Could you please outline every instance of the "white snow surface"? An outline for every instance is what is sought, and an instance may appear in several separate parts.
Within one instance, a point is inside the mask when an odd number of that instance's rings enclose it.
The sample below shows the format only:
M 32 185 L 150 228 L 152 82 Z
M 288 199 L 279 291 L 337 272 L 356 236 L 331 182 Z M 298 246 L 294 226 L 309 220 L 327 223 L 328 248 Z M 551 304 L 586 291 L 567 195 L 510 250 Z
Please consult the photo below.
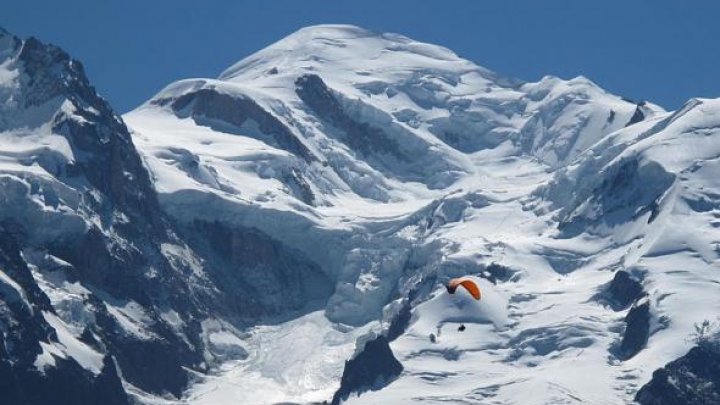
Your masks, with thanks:
M 193 404 L 221 405 L 243 403 L 263 404 L 320 402 L 331 397 L 338 388 L 343 369 L 344 361 L 352 355 L 356 339 L 378 325 L 371 324 L 348 331 L 329 322 L 321 310 L 278 325 L 261 325 L 249 330 L 243 340 L 230 333 L 215 333 L 209 338 L 226 343 L 242 344 L 250 350 L 246 359 L 227 362 L 214 374 L 199 376 L 199 383 L 189 390 L 186 401 Z
M 631 403 L 635 392 L 650 379 L 653 370 L 687 352 L 694 323 L 716 317 L 720 307 L 720 217 L 718 171 L 720 167 L 720 100 L 693 100 L 677 112 L 667 113 L 653 104 L 636 105 L 606 92 L 584 77 L 565 80 L 548 76 L 533 84 L 502 77 L 461 58 L 449 50 L 393 34 L 377 34 L 357 27 L 332 25 L 305 28 L 230 67 L 216 79 L 192 79 L 171 84 L 150 101 L 124 117 L 156 181 L 164 208 L 179 219 L 208 218 L 260 229 L 307 254 L 339 282 L 325 312 L 331 320 L 357 325 L 358 313 L 376 313 L 382 307 L 384 325 L 399 307 L 391 292 L 397 283 L 400 293 L 425 275 L 438 276 L 434 291 L 413 302 L 411 325 L 390 347 L 405 369 L 400 377 L 382 389 L 351 397 L 347 403 L 524 403 Z M 193 387 L 186 398 L 191 403 L 311 401 L 329 399 L 349 351 L 327 340 L 338 333 L 317 313 L 276 326 L 256 328 L 243 347 L 252 354 Z M 201 89 L 252 100 L 278 118 L 323 163 L 307 162 L 258 136 L 258 127 L 229 128 L 204 126 L 173 111 L 163 100 L 173 100 Z M 402 162 L 387 159 L 382 167 L 344 142 L 295 92 L 297 77 L 307 74 L 319 75 L 351 119 L 382 129 L 427 168 L 420 180 L 408 179 Z M 624 362 L 614 355 L 623 333 L 627 308 L 616 312 L 597 297 L 620 268 L 640 276 L 652 312 L 651 334 L 646 348 Z M 511 279 L 493 284 L 479 277 L 484 298 L 478 303 L 467 295 L 448 295 L 440 284 L 451 277 L 469 274 L 483 277 L 483 268 L 494 262 L 513 270 Z M 303 175 L 316 197 L 313 204 L 302 203 L 273 172 L 290 167 Z M 627 208 L 613 201 L 642 201 L 647 196 L 657 209 Z M 617 176 L 627 161 L 638 178 L 626 184 Z M 560 223 L 581 223 L 581 232 L 560 231 Z M 197 161 L 197 172 L 183 170 L 183 158 Z M 643 111 L 643 120 L 626 127 L 637 110 Z M 414 267 L 406 263 L 430 255 Z
M 720 260 L 717 197 L 720 183 L 706 174 L 717 170 L 720 153 L 720 100 L 692 100 L 679 113 L 669 114 L 647 124 L 617 132 L 580 157 L 567 171 L 555 174 L 560 178 L 577 176 L 577 183 L 590 180 L 596 184 L 604 181 L 603 173 L 623 159 L 639 159 L 641 168 L 656 163 L 676 178 L 667 191 L 660 196 L 660 214 L 649 223 L 649 212 L 627 223 L 611 227 L 604 225 L 571 238 L 558 238 L 556 231 L 518 224 L 503 254 L 503 262 L 523 270 L 523 276 L 516 282 L 498 284 L 489 289 L 507 294 L 510 323 L 500 327 L 481 322 L 483 311 L 472 308 L 460 318 L 448 295 L 442 293 L 414 309 L 414 323 L 410 330 L 391 345 L 405 369 L 401 377 L 383 390 L 352 398 L 347 403 L 512 403 L 535 404 L 560 403 L 631 403 L 635 391 L 649 380 L 653 371 L 685 353 L 694 344 L 691 337 L 694 325 L 707 319 L 715 322 L 720 305 Z M 647 346 L 631 359 L 622 361 L 612 356 L 609 350 L 619 342 L 625 311 L 615 312 L 593 298 L 610 279 L 614 268 L 642 273 L 652 312 L 651 333 Z M 553 270 L 553 256 L 560 254 L 574 258 L 576 268 Z M 453 320 L 452 327 L 446 322 L 436 344 L 430 343 L 427 337 L 440 322 L 438 318 Z M 589 178 L 577 174 L 599 160 L 607 162 Z M 502 299 L 488 297 L 480 306 L 505 305 Z M 648 185 L 660 182 L 651 170 L 644 180 Z M 453 328 L 458 321 L 469 327 L 462 333 Z

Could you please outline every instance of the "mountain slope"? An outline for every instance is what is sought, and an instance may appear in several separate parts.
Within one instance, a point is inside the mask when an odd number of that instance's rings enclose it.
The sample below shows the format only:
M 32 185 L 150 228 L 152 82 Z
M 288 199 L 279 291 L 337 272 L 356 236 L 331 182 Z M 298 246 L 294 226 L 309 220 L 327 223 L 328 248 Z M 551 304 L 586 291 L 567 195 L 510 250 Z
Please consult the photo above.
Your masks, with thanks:
M 304 29 L 231 67 L 217 79 L 193 79 L 173 83 L 141 107 L 123 117 L 135 131 L 135 139 L 154 174 L 165 210 L 182 221 L 217 220 L 243 227 L 254 227 L 301 250 L 333 279 L 340 279 L 347 287 L 336 291 L 330 303 L 369 302 L 375 313 L 357 312 L 355 305 L 335 315 L 334 307 L 327 310 L 331 319 L 356 325 L 377 317 L 414 242 L 404 237 L 376 237 L 378 227 L 394 227 L 396 221 L 458 189 L 476 191 L 478 180 L 494 177 L 503 159 L 515 159 L 539 172 L 570 158 L 606 134 L 629 123 L 638 106 L 606 93 L 583 77 L 566 82 L 549 77 L 538 83 L 524 83 L 498 76 L 439 47 L 388 34 L 376 34 L 350 26 L 321 26 Z M 384 273 L 380 297 L 366 300 L 362 288 L 353 287 L 366 264 L 351 256 L 371 262 L 391 249 L 394 262 L 379 271 Z M 268 220 L 268 216 L 282 215 L 283 221 Z M 336 248 L 329 252 L 321 247 L 330 244 Z M 365 66 L 359 73 L 349 66 Z M 378 224 L 367 228 L 367 219 Z
M 37 326 L 22 320 L 20 309 L 13 309 L 3 321 L 4 328 L 43 328 L 44 333 L 23 339 L 24 349 L 4 352 L 5 374 L 13 381 L 10 400 L 28 403 L 46 403 L 51 398 L 64 397 L 71 403 L 128 402 L 123 385 L 157 393 L 168 392 L 179 396 L 188 379 L 181 367 L 202 363 L 200 349 L 162 318 L 167 313 L 190 315 L 197 310 L 188 308 L 186 298 L 194 296 L 184 279 L 193 270 L 185 263 L 170 263 L 160 245 L 181 246 L 160 211 L 153 186 L 123 122 L 92 89 L 80 64 L 58 48 L 32 38 L 23 40 L 2 32 L 2 82 L 0 88 L 2 156 L 1 176 L 2 187 L 2 236 L 7 242 L 4 254 L 9 258 L 2 270 L 4 282 L 27 299 L 26 306 L 35 317 Z M 17 347 L 10 336 L 4 343 L 7 348 Z M 155 360 L 141 367 L 137 360 Z M 40 391 L 39 384 L 47 384 L 47 388 Z
M 677 134 L 658 133 L 681 112 L 668 114 L 650 103 L 634 104 L 607 93 L 583 77 L 565 81 L 548 76 L 535 84 L 504 78 L 464 60 L 448 50 L 392 34 L 377 34 L 349 25 L 308 27 L 235 64 L 216 79 L 192 79 L 171 84 L 147 103 L 126 116 L 158 182 L 163 208 L 181 222 L 200 218 L 259 229 L 304 252 L 338 283 L 324 311 L 329 320 L 355 326 L 380 319 L 374 333 L 385 331 L 402 308 L 411 308 L 407 329 L 390 345 L 406 369 L 397 381 L 376 392 L 359 397 L 358 402 L 452 401 L 489 399 L 535 403 L 579 398 L 587 402 L 628 402 L 641 382 L 650 379 L 646 367 L 658 367 L 690 347 L 676 341 L 715 309 L 707 306 L 675 326 L 670 320 L 683 313 L 681 307 L 660 310 L 657 300 L 668 302 L 665 283 L 653 289 L 641 256 L 658 240 L 673 239 L 663 225 L 675 218 L 669 204 L 678 174 L 688 166 L 669 167 L 666 160 L 644 161 L 631 146 L 648 137 L 647 145 Z M 493 280 L 483 307 L 451 302 L 436 286 L 449 278 L 469 273 Z M 619 269 L 633 274 L 649 297 L 620 308 L 611 306 L 605 286 Z M 569 361 L 582 365 L 603 384 L 585 385 L 567 372 Z M 718 260 L 711 254 L 690 273 L 687 282 L 702 281 Z M 239 379 L 245 369 L 268 370 L 253 356 L 229 374 Z M 290 388 L 274 401 L 324 398 L 293 394 Z M 229 385 L 211 395 L 211 403 L 239 390 Z M 659 339 L 658 351 L 644 353 L 645 342 Z M 462 334 L 451 331 L 458 322 L 473 324 Z M 426 336 L 446 330 L 439 342 L 431 343 Z M 697 297 L 711 297 L 714 284 L 709 284 Z M 196 399 L 208 395 L 201 384 L 193 393 Z M 541 383 L 538 366 L 551 378 Z M 688 162 L 698 159 L 696 154 L 684 152 Z M 268 378 L 283 387 L 283 376 Z M 690 126 L 703 117 L 688 117 Z M 192 169 L 182 162 L 191 155 Z
M 190 380 L 186 368 L 203 371 L 219 359 L 244 355 L 236 341 L 215 344 L 213 335 L 233 337 L 239 331 L 220 319 L 248 319 L 306 306 L 308 299 L 327 297 L 329 284 L 315 266 L 288 248 L 256 232 L 236 230 L 226 237 L 228 248 L 215 243 L 211 250 L 185 233 L 187 229 L 175 226 L 160 209 L 154 186 L 121 118 L 94 91 L 84 74 L 82 65 L 57 48 L 32 38 L 25 41 L 3 32 L 0 95 L 0 137 L 1 227 L 7 259 L 1 273 L 4 306 L 2 328 L 7 331 L 2 359 L 10 400 L 27 403 L 47 403 L 49 397 L 65 397 L 68 403 L 127 402 L 126 392 L 143 397 L 148 393 L 179 398 Z M 247 293 L 267 284 L 266 269 L 280 273 L 278 285 L 296 291 L 278 305 L 265 305 L 260 294 Z M 254 252 L 268 250 L 266 257 L 235 255 L 226 258 L 222 249 L 234 249 L 239 242 Z M 221 269 L 219 255 L 233 266 L 249 270 L 240 276 L 219 271 L 205 272 L 206 266 Z M 283 267 L 308 268 L 305 277 L 285 277 Z M 210 223 L 196 225 L 218 232 L 223 226 Z M 307 294 L 298 291 L 308 284 Z M 44 383 L 48 389 L 37 390 Z
M 332 284 L 318 266 L 295 249 L 250 228 L 231 228 L 214 221 L 177 224 L 160 209 L 155 187 L 123 121 L 92 88 L 80 63 L 58 48 L 32 38 L 23 40 L 3 31 L 0 37 L 0 204 L 0 235 L 3 243 L 0 276 L 3 341 L 0 359 L 6 395 L 2 399 L 17 403 L 45 403 L 59 397 L 68 403 L 127 402 L 180 398 L 195 372 L 201 373 L 223 361 L 247 356 L 240 338 L 242 325 L 322 306 L 332 291 Z
M 190 79 L 171 84 L 142 107 L 125 117 L 141 135 L 154 130 L 143 131 L 143 125 L 168 119 L 186 131 L 196 127 L 199 138 L 207 127 L 217 134 L 243 135 L 247 146 L 234 148 L 256 164 L 245 168 L 265 180 L 262 187 L 248 195 L 253 199 L 267 189 L 280 191 L 315 207 L 330 204 L 343 193 L 388 203 L 442 194 L 429 192 L 460 186 L 460 181 L 478 171 L 477 153 L 503 146 L 513 150 L 522 150 L 554 165 L 568 160 L 606 134 L 625 126 L 639 107 L 608 94 L 583 77 L 567 81 L 548 77 L 537 83 L 525 83 L 500 77 L 457 56 L 447 49 L 416 42 L 398 35 L 376 34 L 352 26 L 322 26 L 303 29 L 234 65 L 217 79 Z M 204 179 L 221 190 L 222 175 Z M 242 176 L 241 170 L 225 167 L 224 175 Z M 214 140 L 186 139 L 207 146 Z M 295 179 L 291 173 L 302 173 L 302 178 Z M 155 140 L 150 147 L 161 146 Z
M 548 229 L 530 220 L 512 224 L 501 254 L 478 247 L 467 232 L 453 239 L 473 248 L 473 254 L 517 269 L 518 275 L 494 286 L 486 284 L 486 289 L 505 297 L 487 297 L 474 319 L 461 301 L 451 302 L 439 287 L 430 300 L 417 303 L 409 330 L 390 346 L 406 370 L 401 378 L 381 391 L 360 395 L 356 403 L 378 402 L 409 403 L 416 401 L 438 402 L 559 403 L 566 401 L 588 403 L 631 403 L 638 389 L 650 380 L 652 371 L 688 352 L 693 346 L 694 326 L 716 318 L 719 265 L 716 195 L 719 185 L 714 177 L 720 149 L 717 115 L 720 110 L 718 100 L 691 100 L 680 110 L 613 133 L 579 156 L 573 164 L 556 172 L 551 180 L 521 200 L 524 207 L 551 225 Z M 622 302 L 618 292 L 639 281 L 640 290 Z M 435 344 L 426 339 L 429 333 L 438 334 L 437 325 L 442 325 L 442 335 Z M 505 306 L 508 312 L 499 325 L 496 305 Z M 464 219 L 467 226 L 480 228 L 483 220 Z M 459 322 L 468 328 L 463 334 L 454 331 Z M 711 384 L 715 377 L 706 373 L 708 379 L 694 384 Z M 618 272 L 632 275 L 618 278 Z

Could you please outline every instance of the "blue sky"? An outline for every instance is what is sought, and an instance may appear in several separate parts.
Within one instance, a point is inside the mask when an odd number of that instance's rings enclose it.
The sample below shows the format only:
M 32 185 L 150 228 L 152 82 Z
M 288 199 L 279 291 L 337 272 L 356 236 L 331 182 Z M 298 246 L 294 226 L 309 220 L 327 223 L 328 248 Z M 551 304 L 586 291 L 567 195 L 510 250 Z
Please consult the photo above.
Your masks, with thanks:
M 304 26 L 325 23 L 350 23 L 377 31 L 396 32 L 424 41 L 446 46 L 462 56 L 499 73 L 531 81 L 548 74 L 568 78 L 583 74 L 614 93 L 635 99 L 647 99 L 674 110 L 690 97 L 720 97 L 720 2 L 713 0 L 626 0 L 622 1 L 546 0 L 466 0 L 300 1 L 216 1 L 147 0 L 143 1 L 60 1 L 8 0 L 2 7 L 0 26 L 20 36 L 33 36 L 59 45 L 83 62 L 95 87 L 121 112 L 129 111 L 173 80 L 191 77 L 214 77 L 234 62 Z

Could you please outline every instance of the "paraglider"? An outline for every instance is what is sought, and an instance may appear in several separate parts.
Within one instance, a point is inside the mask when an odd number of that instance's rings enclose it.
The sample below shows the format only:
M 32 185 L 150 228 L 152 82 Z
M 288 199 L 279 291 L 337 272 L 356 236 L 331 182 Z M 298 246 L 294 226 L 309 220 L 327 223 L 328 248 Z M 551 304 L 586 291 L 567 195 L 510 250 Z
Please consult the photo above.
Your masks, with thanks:
M 439 322 L 436 324 L 437 332 L 430 334 L 430 343 L 439 343 L 441 340 L 441 333 L 443 326 L 447 323 L 456 323 L 457 331 L 464 332 L 469 328 L 464 324 L 457 321 L 473 321 L 483 316 L 483 310 L 478 311 L 482 305 L 475 301 L 480 301 L 482 296 L 480 288 L 481 280 L 477 280 L 471 276 L 465 276 L 449 280 L 445 285 L 448 294 L 445 298 L 437 297 L 438 299 L 434 300 L 438 309 L 442 308 L 442 311 L 437 312 L 440 317 Z M 465 291 L 457 292 L 458 287 L 462 287 Z
M 457 288 L 460 286 L 464 287 L 476 300 L 481 300 L 481 293 L 479 288 L 476 282 L 469 278 L 465 277 L 455 278 L 450 280 L 446 286 L 446 288 L 449 294 L 454 294 Z
M 476 300 L 481 300 L 481 293 L 479 288 L 476 282 L 469 278 L 465 277 L 451 279 L 446 286 L 446 288 L 449 294 L 454 294 L 459 286 L 462 286 Z M 458 332 L 463 332 L 466 328 L 464 324 L 461 324 L 458 328 Z

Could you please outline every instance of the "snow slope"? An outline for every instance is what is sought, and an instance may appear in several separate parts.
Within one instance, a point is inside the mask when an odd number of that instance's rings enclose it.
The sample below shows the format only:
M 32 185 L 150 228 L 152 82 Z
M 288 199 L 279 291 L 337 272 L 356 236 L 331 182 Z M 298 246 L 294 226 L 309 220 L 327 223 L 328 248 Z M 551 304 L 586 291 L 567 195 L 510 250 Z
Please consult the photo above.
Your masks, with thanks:
M 536 212 L 562 224 L 582 220 L 582 230 L 546 229 L 538 233 L 519 227 L 517 235 L 533 235 L 531 246 L 516 236 L 502 260 L 525 272 L 522 278 L 490 288 L 509 294 L 510 325 L 501 326 L 463 319 L 468 326 L 467 332 L 444 331 L 437 345 L 424 338 L 434 330 L 424 319 L 453 312 L 443 308 L 436 310 L 435 299 L 419 304 L 412 315 L 417 319 L 407 333 L 391 346 L 407 370 L 400 379 L 385 389 L 359 397 L 356 403 L 381 402 L 404 403 L 416 402 L 569 403 L 631 403 L 636 390 L 650 379 L 652 371 L 687 352 L 695 343 L 691 339 L 695 324 L 716 319 L 720 303 L 716 298 L 720 284 L 718 240 L 717 181 L 707 175 L 716 172 L 720 149 L 720 132 L 717 119 L 720 108 L 719 100 L 691 100 L 678 112 L 662 115 L 647 123 L 616 132 L 582 154 L 574 164 L 556 173 L 554 179 L 529 198 L 529 205 L 539 204 Z M 616 312 L 597 298 L 615 270 L 623 269 L 640 277 L 650 310 L 648 343 L 632 358 L 624 359 L 617 355 L 618 340 L 622 336 L 624 311 Z
M 498 76 L 438 46 L 423 44 L 395 34 L 376 34 L 351 26 L 321 26 L 306 28 L 237 63 L 216 79 L 190 79 L 171 84 L 146 103 L 124 117 L 138 133 L 136 139 L 154 151 L 150 157 L 163 160 L 165 165 L 150 165 L 157 170 L 169 170 L 180 158 L 161 152 L 177 146 L 177 137 L 182 137 L 185 147 L 204 159 L 193 178 L 204 186 L 222 190 L 223 181 L 232 184 L 256 179 L 245 187 L 246 199 L 288 206 L 287 197 L 299 198 L 282 175 L 295 172 L 316 197 L 305 202 L 317 207 L 342 205 L 351 208 L 347 198 L 394 202 L 436 198 L 452 187 L 459 188 L 464 178 L 481 176 L 481 152 L 500 148 L 499 153 L 515 154 L 521 149 L 554 166 L 567 161 L 605 135 L 628 124 L 638 106 L 606 93 L 584 77 L 566 81 L 548 76 L 537 83 L 524 83 Z M 169 175 L 159 176 L 160 188 L 176 189 L 178 180 Z M 172 128 L 176 135 L 156 135 L 160 128 Z M 214 167 L 216 174 L 203 174 L 202 164 Z M 281 136 L 293 140 L 282 142 Z
M 196 217 L 255 227 L 302 250 L 338 282 L 324 312 L 330 320 L 356 326 L 377 318 L 387 327 L 405 302 L 413 307 L 409 328 L 390 345 L 406 371 L 387 387 L 347 400 L 351 403 L 486 403 L 626 403 L 649 378 L 651 371 L 688 351 L 693 324 L 717 314 L 718 274 L 717 185 L 711 177 L 720 145 L 713 117 L 719 109 L 715 100 L 691 101 L 679 112 L 669 113 L 650 103 L 634 103 L 607 93 L 583 76 L 568 81 L 548 76 L 533 84 L 502 77 L 457 56 L 452 51 L 394 34 L 378 34 L 353 26 L 318 26 L 305 28 L 238 62 L 215 79 L 192 79 L 173 83 L 125 118 L 155 178 L 166 211 L 186 222 Z M 620 352 L 637 327 L 625 325 L 628 309 L 610 306 L 606 289 L 617 270 L 625 270 L 641 281 L 646 297 L 632 305 L 649 304 L 648 341 L 630 358 Z M 495 281 L 483 284 L 487 296 L 480 304 L 454 302 L 440 285 L 449 278 L 469 273 Z M 207 195 L 198 206 L 183 195 L 188 193 Z M 289 172 L 309 192 L 304 195 L 288 179 Z M 297 401 L 308 398 L 296 393 L 282 400 Z M 187 170 L 183 159 L 190 159 L 197 170 Z M 225 375 L 228 383 L 241 376 L 232 372 Z M 459 322 L 468 326 L 465 332 L 456 331 Z M 229 391 L 218 388 L 213 399 Z
M 640 107 L 605 92 L 584 77 L 566 81 L 548 76 L 538 83 L 525 83 L 499 76 L 458 57 L 449 50 L 392 34 L 377 34 L 352 26 L 320 26 L 304 29 L 237 63 L 216 79 L 190 79 L 171 84 L 138 109 L 124 116 L 156 182 L 165 211 L 187 223 L 197 218 L 258 229 L 302 251 L 332 278 L 343 282 L 330 300 L 328 313 L 332 320 L 356 324 L 375 318 L 385 304 L 417 237 L 387 234 L 450 193 L 483 191 L 492 195 L 494 184 L 515 183 L 514 174 L 497 172 L 505 158 L 521 170 L 545 171 L 567 160 L 608 133 L 623 127 Z M 383 263 L 372 263 L 383 255 Z

